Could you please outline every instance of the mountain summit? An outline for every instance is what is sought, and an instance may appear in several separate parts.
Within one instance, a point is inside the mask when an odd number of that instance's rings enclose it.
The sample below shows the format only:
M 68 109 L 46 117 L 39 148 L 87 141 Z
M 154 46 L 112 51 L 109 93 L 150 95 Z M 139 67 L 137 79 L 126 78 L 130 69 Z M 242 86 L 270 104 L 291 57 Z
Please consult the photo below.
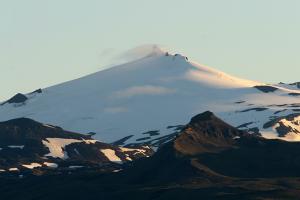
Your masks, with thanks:
M 157 145 L 165 142 L 172 138 L 183 124 L 187 123 L 190 117 L 207 110 L 212 111 L 232 125 L 269 138 L 277 138 L 294 141 L 300 139 L 300 128 L 295 124 L 299 123 L 300 92 L 296 87 L 286 87 L 282 85 L 269 85 L 235 77 L 220 71 L 197 63 L 180 54 L 166 52 L 152 46 L 152 50 L 135 57 L 136 53 L 127 52 L 127 58 L 135 58 L 127 63 L 112 67 L 78 79 L 70 81 L 27 94 L 18 94 L 22 97 L 22 101 L 6 101 L 0 107 L 0 121 L 23 117 L 30 118 L 44 123 L 51 124 L 76 132 L 85 133 L 93 132 L 95 138 L 105 142 L 117 142 L 123 145 L 133 145 L 139 143 Z

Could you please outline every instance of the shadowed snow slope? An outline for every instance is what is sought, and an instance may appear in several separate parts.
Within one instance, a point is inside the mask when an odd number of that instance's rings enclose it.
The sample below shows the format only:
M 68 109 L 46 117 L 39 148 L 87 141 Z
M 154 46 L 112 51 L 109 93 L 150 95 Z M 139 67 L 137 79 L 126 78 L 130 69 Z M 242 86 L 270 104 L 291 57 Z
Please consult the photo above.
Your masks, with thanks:
M 263 88 L 277 88 L 271 92 L 267 90 L 261 91 L 253 86 L 264 84 L 238 78 L 229 75 L 214 69 L 189 61 L 187 57 L 177 54 L 173 55 L 155 48 L 148 56 L 71 81 L 43 89 L 42 93 L 26 94 L 27 100 L 21 103 L 6 103 L 0 107 L 0 121 L 21 117 L 31 118 L 46 123 L 60 126 L 66 129 L 83 133 L 96 132 L 95 138 L 105 142 L 114 142 L 121 139 L 122 144 L 143 143 L 153 143 L 170 134 L 176 132 L 179 125 L 186 124 L 190 117 L 206 110 L 210 110 L 216 113 L 223 119 L 236 126 L 264 134 L 284 138 L 285 134 L 279 134 L 275 125 L 264 129 L 263 125 L 269 121 L 271 117 L 283 117 L 296 112 L 300 102 L 300 97 L 296 95 L 289 95 L 292 90 L 277 86 L 267 86 Z M 287 134 L 298 134 L 291 129 Z M 297 89 L 292 92 L 297 93 Z

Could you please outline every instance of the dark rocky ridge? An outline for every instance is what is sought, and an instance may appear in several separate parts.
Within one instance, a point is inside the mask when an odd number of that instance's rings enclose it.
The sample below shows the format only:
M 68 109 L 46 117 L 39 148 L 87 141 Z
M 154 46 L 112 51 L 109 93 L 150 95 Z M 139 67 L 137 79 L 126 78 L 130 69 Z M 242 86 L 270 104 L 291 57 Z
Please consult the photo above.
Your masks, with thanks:
M 209 111 L 194 117 L 173 140 L 163 145 L 151 158 L 144 158 L 127 164 L 124 170 L 117 173 L 105 174 L 94 172 L 83 172 L 70 175 L 31 177 L 20 180 L 11 179 L 7 180 L 0 179 L 0 192 L 3 198 L 15 199 L 31 197 L 27 199 L 100 199 L 175 199 L 208 199 L 212 200 L 229 199 L 257 199 L 265 200 L 270 199 L 279 199 L 283 200 L 298 199 L 300 194 L 300 143 L 296 142 L 291 143 L 279 140 L 269 140 L 237 129 L 224 122 Z
M 4 105 L 8 103 L 9 104 L 18 104 L 23 103 L 23 104 L 29 99 L 26 95 L 21 93 L 18 93 L 12 97 L 8 100 L 2 103 L 1 105 Z M 41 90 L 40 88 L 30 93 L 29 94 L 29 95 L 38 94 L 42 93 L 42 88 Z
M 260 107 L 256 107 L 258 108 L 251 108 L 239 111 L 239 112 L 243 112 L 256 111 L 258 112 L 268 110 L 268 108 Z
M 287 95 L 294 96 L 300 96 L 300 93 L 290 93 Z
M 50 125 L 46 125 L 33 120 L 28 118 L 20 118 L 2 122 L 0 122 L 0 145 L 10 144 L 22 144 L 24 141 L 32 139 L 35 140 L 42 140 L 47 138 L 51 138 L 82 139 L 91 139 L 90 135 L 85 135 L 68 131 L 66 131 L 59 127 Z
M 296 87 L 300 89 L 300 82 L 296 82 L 289 85 L 293 85 L 298 86 Z
M 277 88 L 272 86 L 262 85 L 260 86 L 255 86 L 253 87 L 265 93 L 273 92 L 279 89 Z
M 59 127 L 43 124 L 27 118 L 19 118 L 0 123 L 0 169 L 5 169 L 6 171 L 10 168 L 18 168 L 20 172 L 26 170 L 22 164 L 38 163 L 44 166 L 31 171 L 34 173 L 39 170 L 39 173 L 47 173 L 48 168 L 42 164 L 45 162 L 56 163 L 60 167 L 67 167 L 73 165 L 91 167 L 112 170 L 121 168 L 119 164 L 110 161 L 101 151 L 103 149 L 109 149 L 115 152 L 116 156 L 118 156 L 122 162 L 127 162 L 129 157 L 131 161 L 146 156 L 152 155 L 152 150 L 145 147 L 142 152 L 138 150 L 125 150 L 113 145 L 104 143 L 98 141 L 90 142 L 88 141 L 93 141 L 90 135 L 85 135 L 68 131 L 66 131 Z M 48 147 L 44 145 L 43 141 L 47 141 L 51 138 L 66 139 L 71 139 L 79 141 L 79 142 L 68 144 L 63 150 L 68 155 L 68 159 L 64 159 L 52 157 L 45 157 L 46 154 L 50 153 Z M 0 172 L 0 176 L 4 176 L 8 174 Z M 59 172 L 60 168 L 56 171 Z
M 273 126 L 280 121 L 280 120 L 285 119 L 289 121 L 295 120 L 293 119 L 299 116 L 300 116 L 300 113 L 291 113 L 293 114 L 289 114 L 284 116 L 276 117 L 273 119 L 272 119 L 268 122 L 266 122 L 263 126 L 264 130 L 265 129 L 269 128 Z
M 29 94 L 31 94 L 42 93 L 42 89 L 40 88 L 38 89 L 37 89 L 34 91 Z
M 227 148 L 233 145 L 235 137 L 239 137 L 245 135 L 246 133 L 235 128 L 224 122 L 218 118 L 211 112 L 207 111 L 192 118 L 190 122 L 177 138 L 174 142 L 174 148 L 179 152 L 189 155 L 193 155 L 206 152 L 218 152 Z
M 23 94 L 19 93 L 13 96 L 13 97 L 1 104 L 2 105 L 6 104 L 7 103 L 11 104 L 14 103 L 23 103 L 27 101 L 29 99 Z

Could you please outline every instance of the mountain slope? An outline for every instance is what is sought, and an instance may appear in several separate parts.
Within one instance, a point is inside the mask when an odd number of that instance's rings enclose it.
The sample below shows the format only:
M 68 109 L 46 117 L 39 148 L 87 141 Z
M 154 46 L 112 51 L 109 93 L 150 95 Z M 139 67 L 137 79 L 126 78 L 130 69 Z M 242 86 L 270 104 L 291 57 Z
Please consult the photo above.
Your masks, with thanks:
M 299 199 L 300 189 L 299 173 L 300 161 L 299 151 L 300 147 L 298 142 L 288 142 L 280 140 L 269 140 L 247 132 L 239 130 L 226 123 L 210 112 L 205 112 L 194 117 L 183 129 L 176 138 L 161 146 L 155 154 L 148 158 L 143 158 L 129 163 L 123 170 L 116 173 L 104 174 L 90 172 L 37 177 L 30 177 L 19 180 L 13 179 L 0 179 L 0 192 L 3 198 L 16 199 L 22 198 L 33 199 L 80 199 L 84 198 L 91 199 L 141 199 L 145 200 L 156 199 L 198 199 L 227 200 L 240 199 L 255 200 L 280 199 L 284 200 Z
M 133 163 L 133 167 L 129 168 L 127 174 L 124 172 L 128 179 L 132 180 L 159 183 L 163 181 L 172 182 L 179 182 L 184 174 L 184 180 L 195 179 L 200 176 L 205 177 L 212 180 L 216 179 L 219 181 L 235 178 L 267 178 L 290 177 L 300 177 L 300 173 L 298 169 L 300 166 L 300 157 L 298 153 L 300 149 L 300 142 L 289 142 L 280 140 L 266 139 L 260 136 L 244 131 L 239 130 L 226 123 L 217 117 L 211 112 L 204 112 L 192 118 L 190 122 L 185 127 L 174 139 L 164 145 L 151 157 L 139 162 Z
M 101 142 L 91 139 L 91 135 L 85 135 L 77 133 L 66 131 L 59 127 L 40 123 L 30 119 L 24 118 L 20 118 L 0 123 L 0 177 L 10 175 L 11 173 L 24 175 L 28 173 L 38 174 L 40 175 L 48 172 L 55 173 L 61 173 L 64 171 L 71 171 L 78 168 L 83 169 L 97 169 L 105 171 L 112 171 L 117 169 L 121 169 L 121 164 L 143 157 L 148 156 L 152 154 L 152 150 L 146 147 L 137 149 L 123 148 Z
M 270 138 L 280 138 L 293 141 L 300 140 L 298 129 L 299 117 L 289 120 L 284 117 L 299 112 L 300 102 L 299 90 L 272 85 L 268 85 L 238 78 L 208 67 L 189 61 L 187 57 L 177 54 L 173 55 L 156 49 L 154 53 L 142 58 L 71 81 L 40 90 L 24 95 L 19 94 L 0 106 L 0 121 L 22 117 L 31 118 L 42 122 L 59 126 L 69 130 L 83 133 L 96 132 L 95 138 L 105 142 L 110 142 L 122 141 L 123 145 L 142 143 L 157 145 L 170 139 L 182 124 L 186 124 L 190 117 L 206 110 L 210 110 L 217 114 L 223 119 L 235 126 L 256 132 Z M 264 124 L 275 118 L 280 118 L 288 120 L 282 123 L 287 129 L 283 134 L 276 130 L 278 123 L 264 129 Z

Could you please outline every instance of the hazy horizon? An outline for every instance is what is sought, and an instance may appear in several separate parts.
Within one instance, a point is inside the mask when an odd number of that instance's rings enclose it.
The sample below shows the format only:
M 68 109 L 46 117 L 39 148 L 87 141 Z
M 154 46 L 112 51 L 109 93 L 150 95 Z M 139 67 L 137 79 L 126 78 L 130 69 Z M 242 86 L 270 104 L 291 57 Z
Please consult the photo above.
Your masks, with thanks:
M 145 44 L 159 44 L 185 54 L 193 60 L 242 78 L 271 83 L 300 81 L 299 74 L 300 59 L 298 55 L 300 51 L 300 15 L 298 11 L 300 7 L 300 2 L 296 0 L 256 0 L 244 2 L 239 0 L 217 1 L 191 0 L 183 2 L 173 0 L 144 2 L 136 0 L 122 1 L 100 1 L 92 0 L 88 1 L 54 0 L 2 1 L 0 9 L 1 13 L 0 49 L 1 57 L 0 61 L 1 77 L 0 88 L 1 92 L 0 101 L 4 100 L 19 92 L 25 93 L 77 78 L 101 70 L 106 66 L 112 63 L 115 57 L 128 49 Z

